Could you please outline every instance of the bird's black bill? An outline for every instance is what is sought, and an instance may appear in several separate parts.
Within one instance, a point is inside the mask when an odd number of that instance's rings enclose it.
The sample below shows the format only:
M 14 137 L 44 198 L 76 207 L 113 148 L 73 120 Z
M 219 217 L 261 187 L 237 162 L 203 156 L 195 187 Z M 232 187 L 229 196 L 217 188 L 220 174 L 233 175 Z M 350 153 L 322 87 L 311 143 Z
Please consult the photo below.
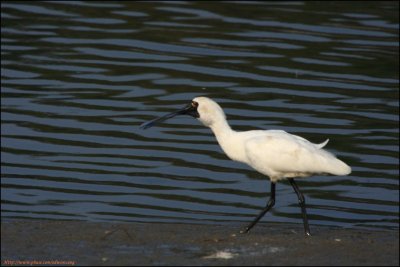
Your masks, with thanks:
M 199 118 L 199 114 L 197 110 L 197 108 L 198 104 L 196 102 L 192 102 L 182 109 L 176 111 L 165 115 L 160 117 L 144 123 L 140 126 L 142 129 L 146 129 L 151 127 L 158 123 L 162 122 L 166 120 L 174 117 L 178 115 L 189 115 L 196 118 Z

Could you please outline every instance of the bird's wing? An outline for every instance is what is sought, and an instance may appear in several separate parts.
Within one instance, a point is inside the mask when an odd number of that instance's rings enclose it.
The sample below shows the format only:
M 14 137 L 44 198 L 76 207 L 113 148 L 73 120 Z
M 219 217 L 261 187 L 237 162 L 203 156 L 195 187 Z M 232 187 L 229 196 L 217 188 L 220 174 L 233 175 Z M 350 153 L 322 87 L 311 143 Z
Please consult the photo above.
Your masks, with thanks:
M 318 148 L 322 148 L 326 146 L 326 145 L 329 141 L 329 139 L 327 139 L 323 142 L 319 144 L 312 143 L 310 142 L 306 139 L 302 137 L 295 135 L 291 135 L 294 137 L 300 140 L 302 140 L 314 145 Z
M 329 141 L 329 139 L 326 139 L 325 141 L 319 144 L 315 144 L 318 148 L 322 148 L 326 146 L 326 145 Z
M 289 134 L 283 131 L 265 131 L 263 135 L 250 138 L 245 142 L 245 149 L 249 164 L 256 169 L 261 172 L 268 175 L 280 174 L 286 177 L 292 176 L 299 176 L 314 173 L 320 173 L 327 172 L 329 164 L 337 159 L 329 152 L 321 149 L 327 142 L 320 144 L 314 144 L 303 138 Z

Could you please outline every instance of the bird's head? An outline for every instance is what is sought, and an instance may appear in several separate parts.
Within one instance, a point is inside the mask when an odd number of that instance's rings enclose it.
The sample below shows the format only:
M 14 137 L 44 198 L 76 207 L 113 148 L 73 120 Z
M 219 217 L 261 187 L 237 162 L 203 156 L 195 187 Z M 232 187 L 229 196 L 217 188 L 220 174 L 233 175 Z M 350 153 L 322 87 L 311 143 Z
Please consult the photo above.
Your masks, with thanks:
M 215 102 L 209 98 L 205 97 L 196 97 L 187 105 L 181 109 L 152 120 L 141 125 L 141 129 L 142 128 L 146 129 L 151 127 L 157 123 L 161 122 L 178 115 L 189 115 L 198 119 L 206 126 L 211 127 L 216 122 L 220 120 L 225 120 L 225 115 L 221 107 Z
M 202 122 L 205 126 L 210 127 L 217 122 L 221 120 L 225 120 L 225 115 L 222 109 L 216 102 L 209 98 L 205 97 L 197 97 L 192 100 L 192 103 L 197 106 L 197 112 L 199 115 L 198 120 Z

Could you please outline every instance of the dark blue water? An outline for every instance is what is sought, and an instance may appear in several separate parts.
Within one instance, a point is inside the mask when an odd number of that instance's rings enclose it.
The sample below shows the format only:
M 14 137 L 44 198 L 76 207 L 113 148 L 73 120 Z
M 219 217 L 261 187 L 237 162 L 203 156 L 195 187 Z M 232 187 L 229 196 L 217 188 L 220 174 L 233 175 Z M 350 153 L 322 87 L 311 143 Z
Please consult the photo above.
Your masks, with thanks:
M 318 143 L 330 138 L 327 148 L 354 169 L 350 176 L 319 176 L 299 180 L 298 184 L 305 195 L 311 224 L 350 227 L 399 228 L 399 17 L 397 2 L 120 2 L 58 2 L 1 2 L 1 212 L 2 218 L 89 220 L 94 221 L 136 221 L 214 223 L 237 221 L 239 225 L 251 221 L 265 204 L 269 194 L 269 180 L 243 164 L 230 161 L 222 152 L 210 130 L 191 117 L 175 118 L 148 130 L 139 129 L 140 124 L 183 106 L 196 96 L 203 95 L 215 99 L 224 108 L 231 126 L 237 130 L 264 129 L 281 129 Z M 296 196 L 288 182 L 278 183 L 276 206 L 262 221 L 302 223 Z

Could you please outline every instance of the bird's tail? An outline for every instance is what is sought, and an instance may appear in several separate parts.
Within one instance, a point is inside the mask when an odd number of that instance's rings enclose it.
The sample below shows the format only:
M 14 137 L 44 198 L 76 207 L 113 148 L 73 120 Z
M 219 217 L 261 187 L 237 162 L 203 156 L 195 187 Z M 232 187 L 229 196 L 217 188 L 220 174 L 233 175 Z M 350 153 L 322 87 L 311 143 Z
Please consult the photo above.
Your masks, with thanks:
M 351 172 L 352 171 L 350 166 L 347 165 L 347 164 L 340 160 L 336 158 L 336 160 L 334 164 L 331 164 L 330 173 L 334 175 L 338 175 L 342 176 L 345 175 L 349 175 Z

